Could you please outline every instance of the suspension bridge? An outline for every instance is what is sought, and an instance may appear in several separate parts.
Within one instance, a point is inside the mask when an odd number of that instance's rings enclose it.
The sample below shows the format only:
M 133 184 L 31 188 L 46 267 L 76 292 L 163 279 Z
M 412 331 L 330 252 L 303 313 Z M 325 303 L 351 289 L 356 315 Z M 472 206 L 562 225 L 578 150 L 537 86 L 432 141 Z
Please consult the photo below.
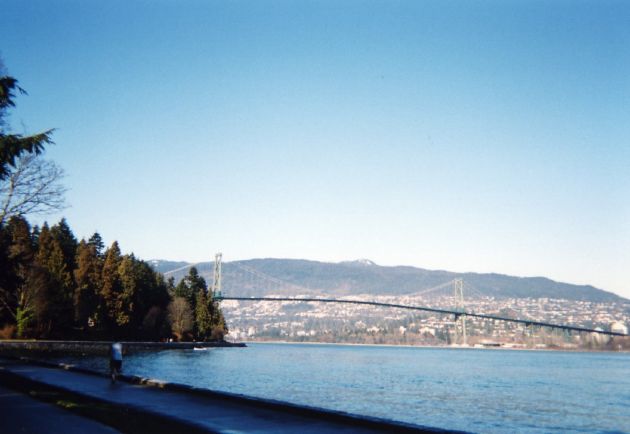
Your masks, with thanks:
M 258 302 L 292 302 L 359 305 L 424 312 L 453 317 L 461 331 L 464 343 L 466 343 L 466 318 L 503 322 L 522 325 L 530 329 L 537 328 L 543 328 L 565 332 L 592 333 L 614 337 L 626 337 L 630 335 L 621 332 L 596 328 L 590 328 L 567 324 L 562 324 L 526 319 L 479 313 L 466 310 L 464 303 L 464 280 L 459 278 L 447 281 L 439 285 L 416 292 L 412 295 L 421 296 L 447 288 L 452 288 L 455 300 L 455 305 L 452 309 L 436 308 L 435 307 L 343 298 L 312 297 L 294 296 L 289 297 L 275 296 L 251 296 L 225 295 L 222 291 L 222 254 L 218 253 L 215 257 L 213 272 L 213 280 L 210 288 L 213 299 L 217 301 Z M 238 270 L 273 283 L 287 289 L 292 289 L 299 292 L 311 292 L 310 289 L 283 280 L 243 264 L 232 263 Z M 199 264 L 191 264 L 171 271 L 164 274 L 169 274 L 189 268 Z M 470 291 L 478 295 L 484 295 L 471 285 L 466 285 Z

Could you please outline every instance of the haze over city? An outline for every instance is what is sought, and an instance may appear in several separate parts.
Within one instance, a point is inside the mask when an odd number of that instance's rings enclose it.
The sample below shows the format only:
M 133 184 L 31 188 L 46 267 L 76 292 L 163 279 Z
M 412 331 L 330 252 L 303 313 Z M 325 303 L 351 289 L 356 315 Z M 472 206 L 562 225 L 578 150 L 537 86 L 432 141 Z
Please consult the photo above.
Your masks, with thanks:
M 382 265 L 412 265 L 426 268 L 536 276 L 595 286 L 630 298 L 626 269 L 630 261 L 630 148 L 629 143 L 630 51 L 629 4 L 622 2 L 459 2 L 201 2 L 156 2 L 151 9 L 141 2 L 115 1 L 87 6 L 81 1 L 8 1 L 3 3 L 0 56 L 6 68 L 30 94 L 20 97 L 10 120 L 15 131 L 29 133 L 56 127 L 47 155 L 65 169 L 68 207 L 60 214 L 32 220 L 54 222 L 64 215 L 80 237 L 98 231 L 145 259 L 208 261 L 220 250 L 227 260 L 267 257 L 305 258 L 326 261 L 368 258 Z

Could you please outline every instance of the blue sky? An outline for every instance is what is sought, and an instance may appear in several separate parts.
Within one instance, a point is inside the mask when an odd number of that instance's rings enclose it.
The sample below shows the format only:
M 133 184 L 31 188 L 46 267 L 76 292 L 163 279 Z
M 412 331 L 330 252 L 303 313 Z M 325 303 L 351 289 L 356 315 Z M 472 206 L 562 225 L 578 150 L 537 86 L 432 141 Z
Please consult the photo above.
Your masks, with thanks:
M 145 259 L 210 260 L 217 250 L 228 260 L 270 256 L 335 261 L 366 257 L 384 265 L 404 264 L 457 271 L 497 272 L 523 276 L 543 276 L 574 283 L 588 283 L 630 297 L 627 271 L 630 260 L 630 49 L 630 3 L 619 1 L 260 1 L 3 1 L 0 54 L 7 69 L 30 94 L 19 99 L 10 121 L 17 132 L 33 132 L 55 126 L 55 144 L 47 154 L 66 170 L 69 208 L 63 213 L 79 237 L 96 231 Z

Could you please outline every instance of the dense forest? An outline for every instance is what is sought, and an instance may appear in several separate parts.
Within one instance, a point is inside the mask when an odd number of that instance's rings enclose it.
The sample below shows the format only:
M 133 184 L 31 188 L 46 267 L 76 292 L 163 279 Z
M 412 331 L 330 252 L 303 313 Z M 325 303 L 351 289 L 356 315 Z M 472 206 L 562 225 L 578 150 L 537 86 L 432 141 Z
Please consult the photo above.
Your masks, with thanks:
M 172 278 L 167 281 L 145 262 L 130 254 L 122 254 L 117 241 L 106 249 L 99 233 L 79 242 L 64 219 L 52 226 L 32 227 L 25 216 L 63 210 L 65 189 L 60 182 L 64 172 L 53 162 L 42 158 L 45 146 L 53 143 L 51 129 L 32 135 L 15 134 L 7 121 L 8 108 L 15 107 L 16 94 L 26 94 L 15 78 L 3 74 L 4 68 L 0 60 L 0 338 L 158 340 L 174 338 L 178 340 L 221 340 L 227 331 L 221 309 L 209 294 L 207 284 L 194 267 L 176 286 Z
M 95 233 L 88 239 L 77 240 L 64 218 L 54 226 L 31 227 L 26 219 L 20 216 L 13 216 L 0 229 L 0 332 L 4 338 L 83 339 L 159 340 L 173 337 L 182 340 L 208 340 L 221 339 L 226 331 L 225 321 L 218 305 L 209 294 L 207 284 L 194 267 L 176 286 L 173 279 L 166 280 L 147 263 L 130 254 L 122 254 L 117 241 L 105 250 L 100 234 Z

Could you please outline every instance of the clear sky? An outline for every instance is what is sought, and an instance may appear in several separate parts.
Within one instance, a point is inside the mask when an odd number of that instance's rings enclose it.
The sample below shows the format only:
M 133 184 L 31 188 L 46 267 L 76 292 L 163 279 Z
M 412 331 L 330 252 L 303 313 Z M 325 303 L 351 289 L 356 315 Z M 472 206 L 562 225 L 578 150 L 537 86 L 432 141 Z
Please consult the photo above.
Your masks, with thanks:
M 69 208 L 63 213 L 79 238 L 98 230 L 108 242 L 118 239 L 123 250 L 147 259 L 210 260 L 218 250 L 229 260 L 270 256 L 330 261 L 369 258 L 382 265 L 402 264 L 456 271 L 497 272 L 521 276 L 542 276 L 573 283 L 588 283 L 630 298 L 630 1 L 582 1 L 154 1 L 4 0 L 1 7 L 0 55 L 9 72 L 30 94 L 20 98 L 11 118 L 15 131 L 32 133 L 50 127 L 58 128 L 48 155 L 66 170 Z

